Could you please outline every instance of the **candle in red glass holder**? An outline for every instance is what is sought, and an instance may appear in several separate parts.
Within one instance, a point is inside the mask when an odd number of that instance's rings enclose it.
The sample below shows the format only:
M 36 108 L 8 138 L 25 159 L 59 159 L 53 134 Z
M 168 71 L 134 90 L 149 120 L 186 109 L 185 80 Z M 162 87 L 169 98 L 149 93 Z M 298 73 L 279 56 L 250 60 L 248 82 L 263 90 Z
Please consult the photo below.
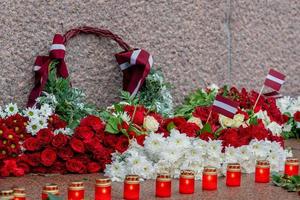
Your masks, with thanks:
M 139 176 L 137 175 L 127 175 L 124 182 L 124 188 L 123 195 L 124 199 L 129 200 L 137 200 L 139 199 L 140 187 Z
M 95 192 L 95 200 L 111 200 L 111 180 L 108 178 L 99 178 L 101 179 L 96 179 Z
M 202 189 L 205 190 L 216 190 L 217 188 L 218 180 L 217 173 L 217 169 L 214 167 L 205 167 L 203 171 L 202 184 Z
M 195 181 L 195 176 L 194 171 L 190 170 L 184 170 L 180 172 L 182 173 L 181 174 L 179 180 L 179 192 L 183 194 L 192 194 L 194 193 Z
M 68 200 L 84 200 L 84 185 L 82 181 L 74 181 L 73 183 L 72 181 L 68 188 Z
M 256 164 L 255 177 L 255 182 L 260 183 L 268 183 L 270 179 L 270 165 L 269 161 L 265 160 L 258 160 Z
M 169 173 L 162 173 L 157 175 L 156 184 L 156 196 L 159 197 L 170 197 L 171 195 L 171 178 Z
M 230 163 L 227 165 L 226 180 L 226 185 L 229 186 L 240 186 L 241 182 L 241 168 L 239 163 Z
M 4 190 L 0 191 L 0 199 L 3 200 L 13 200 L 14 198 L 13 194 L 13 190 Z
M 59 192 L 58 185 L 50 183 L 46 184 L 43 188 L 42 193 L 42 200 L 46 200 L 48 199 L 48 195 L 50 192 L 50 194 L 58 196 L 59 194 Z
M 299 160 L 296 158 L 287 158 L 285 163 L 285 167 L 284 174 L 288 176 L 293 176 L 298 175 L 299 171 Z
M 14 193 L 14 200 L 26 200 L 26 196 L 25 189 L 23 188 L 15 188 L 13 189 Z

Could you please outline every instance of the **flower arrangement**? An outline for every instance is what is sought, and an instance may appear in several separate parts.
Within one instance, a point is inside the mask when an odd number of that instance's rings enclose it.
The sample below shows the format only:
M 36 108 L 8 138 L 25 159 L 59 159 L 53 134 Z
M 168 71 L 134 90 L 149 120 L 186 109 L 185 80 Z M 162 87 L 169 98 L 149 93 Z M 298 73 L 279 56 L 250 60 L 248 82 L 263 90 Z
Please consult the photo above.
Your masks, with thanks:
M 195 179 L 201 179 L 204 166 L 212 166 L 218 168 L 225 176 L 226 166 L 227 163 L 237 162 L 241 164 L 242 171 L 246 173 L 250 173 L 254 172 L 256 160 L 262 159 L 266 159 L 270 161 L 272 171 L 278 171 L 283 170 L 284 166 L 282 160 L 291 155 L 290 151 L 286 150 L 277 142 L 273 142 L 266 140 L 262 140 L 254 139 L 250 141 L 249 145 L 243 145 L 237 148 L 231 146 L 227 147 L 223 147 L 222 140 L 212 140 L 210 139 L 206 141 L 199 138 L 189 137 L 175 129 L 172 129 L 170 135 L 166 137 L 162 134 L 157 134 L 151 133 L 146 138 L 143 147 L 134 141 L 130 145 L 129 149 L 122 153 L 116 152 L 113 154 L 112 163 L 107 165 L 105 171 L 105 175 L 111 177 L 113 181 L 122 181 L 127 174 L 137 174 L 143 179 L 154 179 L 158 173 L 166 171 L 170 172 L 172 177 L 178 178 L 181 170 L 191 169 L 195 171 Z

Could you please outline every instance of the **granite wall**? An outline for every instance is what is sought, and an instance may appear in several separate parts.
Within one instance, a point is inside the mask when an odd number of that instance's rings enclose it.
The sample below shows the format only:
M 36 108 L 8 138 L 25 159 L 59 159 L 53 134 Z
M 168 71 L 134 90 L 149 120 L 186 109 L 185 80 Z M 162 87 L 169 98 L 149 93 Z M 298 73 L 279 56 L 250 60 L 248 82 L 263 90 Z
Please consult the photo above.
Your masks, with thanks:
M 85 25 L 104 27 L 117 33 L 132 46 L 145 48 L 153 54 L 156 68 L 162 68 L 167 80 L 174 85 L 173 94 L 177 103 L 181 102 L 186 94 L 195 89 L 209 83 L 224 84 L 233 84 L 239 87 L 259 89 L 269 68 L 273 67 L 288 75 L 286 84 L 282 87 L 282 93 L 292 95 L 300 95 L 299 77 L 300 73 L 300 0 L 294 0 L 56 0 L 1 0 L 0 5 L 0 17 L 1 21 L 0 34 L 0 76 L 1 96 L 0 105 L 16 100 L 20 105 L 25 105 L 29 91 L 33 85 L 33 74 L 32 67 L 36 54 L 47 54 L 53 35 L 57 32 L 61 32 L 77 26 Z M 121 73 L 117 66 L 113 55 L 121 50 L 114 42 L 92 36 L 81 36 L 73 39 L 67 47 L 67 61 L 71 74 L 73 85 L 85 90 L 89 100 L 100 106 L 105 106 L 117 100 L 118 91 L 121 87 Z

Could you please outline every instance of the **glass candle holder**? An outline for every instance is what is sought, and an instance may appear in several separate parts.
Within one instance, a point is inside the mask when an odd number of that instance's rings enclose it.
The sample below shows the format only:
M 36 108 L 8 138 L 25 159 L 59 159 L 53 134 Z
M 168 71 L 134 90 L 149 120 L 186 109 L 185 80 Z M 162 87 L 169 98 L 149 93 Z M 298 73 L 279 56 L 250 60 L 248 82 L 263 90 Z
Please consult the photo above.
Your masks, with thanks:
M 13 190 L 4 190 L 0 191 L 0 199 L 3 200 L 13 200 L 14 198 L 13 194 Z
M 26 200 L 26 197 L 25 188 L 15 188 L 13 189 L 14 193 L 14 200 Z
M 227 165 L 226 180 L 226 184 L 227 186 L 231 186 L 235 187 L 236 186 L 240 186 L 241 182 L 241 168 L 239 163 L 230 163 Z
M 216 190 L 217 188 L 218 180 L 217 173 L 217 169 L 214 167 L 205 167 L 203 171 L 202 184 L 202 189 L 205 190 Z
M 68 188 L 68 200 L 84 200 L 84 183 L 81 181 L 74 181 L 73 183 L 72 181 Z
M 127 175 L 124 182 L 124 188 L 123 195 L 124 199 L 129 200 L 137 200 L 139 199 L 140 187 L 139 176 L 137 175 Z
M 287 158 L 285 163 L 285 167 L 284 174 L 288 176 L 293 176 L 298 175 L 299 171 L 299 160 L 296 158 Z
M 183 170 L 180 175 L 179 182 L 179 192 L 182 194 L 193 194 L 195 189 L 195 175 L 194 171 L 190 170 Z
M 156 196 L 159 197 L 170 197 L 171 195 L 171 178 L 169 173 L 162 173 L 157 175 L 156 184 Z
M 99 178 L 101 179 L 96 179 L 95 192 L 95 200 L 111 200 L 111 180 L 108 178 Z
M 270 165 L 269 161 L 265 160 L 258 160 L 256 164 L 255 175 L 255 182 L 260 183 L 268 183 L 270 179 Z
M 42 193 L 42 200 L 46 200 L 48 199 L 48 195 L 50 192 L 50 194 L 58 196 L 59 194 L 59 192 L 58 185 L 50 183 L 46 184 L 43 188 Z

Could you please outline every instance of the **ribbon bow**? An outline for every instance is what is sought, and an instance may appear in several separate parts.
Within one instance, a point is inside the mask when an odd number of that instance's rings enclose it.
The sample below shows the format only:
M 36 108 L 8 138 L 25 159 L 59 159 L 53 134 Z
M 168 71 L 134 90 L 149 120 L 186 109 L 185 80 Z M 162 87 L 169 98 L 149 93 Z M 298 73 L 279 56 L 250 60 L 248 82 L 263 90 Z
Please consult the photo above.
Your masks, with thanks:
M 117 61 L 123 73 L 123 89 L 130 92 L 132 96 L 135 96 L 138 91 L 143 84 L 147 76 L 148 75 L 153 64 L 153 57 L 146 51 L 142 49 L 134 49 L 136 50 L 132 50 L 124 52 L 119 53 L 115 55 Z
M 53 39 L 53 42 L 50 48 L 49 56 L 37 56 L 34 66 L 35 78 L 34 88 L 32 90 L 29 96 L 27 106 L 30 107 L 34 106 L 36 102 L 36 98 L 40 96 L 45 86 L 48 79 L 49 67 L 50 63 L 54 60 L 58 60 L 60 62 L 56 65 L 57 71 L 57 76 L 59 77 L 66 78 L 69 76 L 66 64 L 64 60 L 65 55 L 65 51 L 64 38 L 61 34 L 56 34 Z

